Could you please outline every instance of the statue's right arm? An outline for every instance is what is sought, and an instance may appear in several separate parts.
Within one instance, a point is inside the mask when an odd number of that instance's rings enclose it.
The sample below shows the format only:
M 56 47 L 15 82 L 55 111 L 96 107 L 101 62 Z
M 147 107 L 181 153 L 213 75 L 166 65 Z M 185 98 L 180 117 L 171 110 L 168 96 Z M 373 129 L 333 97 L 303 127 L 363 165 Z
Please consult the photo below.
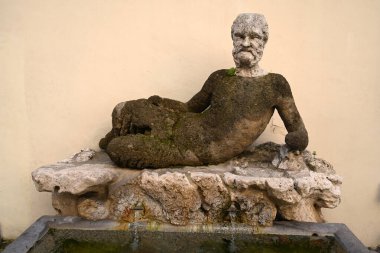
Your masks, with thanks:
M 208 79 L 206 81 L 201 90 L 197 93 L 186 103 L 188 111 L 198 113 L 200 113 L 210 106 L 212 94 L 216 80 L 216 74 L 214 71 L 214 73 L 210 75 Z
M 277 88 L 279 92 L 276 108 L 280 116 L 283 121 L 288 133 L 285 138 L 285 142 L 290 148 L 294 150 L 298 150 L 302 151 L 307 147 L 308 143 L 308 134 L 300 114 L 297 109 L 290 87 L 287 81 L 283 76 L 279 75 L 278 81 L 279 80 Z

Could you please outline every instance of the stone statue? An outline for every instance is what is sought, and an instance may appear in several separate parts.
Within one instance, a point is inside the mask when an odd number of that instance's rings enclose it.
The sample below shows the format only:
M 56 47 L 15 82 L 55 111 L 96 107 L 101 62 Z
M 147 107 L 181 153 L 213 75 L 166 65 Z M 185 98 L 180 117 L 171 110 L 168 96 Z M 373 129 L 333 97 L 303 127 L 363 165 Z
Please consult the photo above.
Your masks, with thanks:
M 155 96 L 148 98 L 119 103 L 114 109 L 112 115 L 112 130 L 100 141 L 99 146 L 107 152 L 112 160 L 119 166 L 134 168 L 156 168 L 188 165 L 193 166 L 221 163 L 241 153 L 256 140 L 264 130 L 276 108 L 281 117 L 288 132 L 285 141 L 289 148 L 293 150 L 304 150 L 308 143 L 308 135 L 303 122 L 295 104 L 289 84 L 281 74 L 269 73 L 259 67 L 258 63 L 262 57 L 264 47 L 268 39 L 268 26 L 263 14 L 240 14 L 233 23 L 231 33 L 234 47 L 232 52 L 237 69 L 223 70 L 218 70 L 211 74 L 200 91 L 196 94 L 186 103 Z

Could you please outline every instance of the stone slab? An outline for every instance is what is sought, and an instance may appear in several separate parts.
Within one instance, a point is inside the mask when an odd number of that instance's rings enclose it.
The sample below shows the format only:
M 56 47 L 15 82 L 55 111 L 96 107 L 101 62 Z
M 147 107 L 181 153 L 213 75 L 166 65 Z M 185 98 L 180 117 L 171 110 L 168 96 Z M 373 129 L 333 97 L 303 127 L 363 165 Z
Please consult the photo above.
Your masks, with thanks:
M 105 153 L 86 149 L 61 162 L 36 169 L 32 174 L 37 190 L 52 192 L 54 208 L 62 215 L 75 215 L 92 220 L 112 219 L 112 220 L 129 222 L 137 220 L 150 220 L 177 225 L 218 223 L 230 220 L 257 226 L 271 226 L 276 218 L 298 221 L 323 222 L 321 208 L 335 208 L 340 202 L 340 186 L 343 179 L 336 174 L 331 164 L 324 160 L 316 157 L 308 151 L 298 152 L 288 151 L 285 146 L 272 143 L 264 143 L 223 164 L 204 166 L 135 170 L 116 167 Z

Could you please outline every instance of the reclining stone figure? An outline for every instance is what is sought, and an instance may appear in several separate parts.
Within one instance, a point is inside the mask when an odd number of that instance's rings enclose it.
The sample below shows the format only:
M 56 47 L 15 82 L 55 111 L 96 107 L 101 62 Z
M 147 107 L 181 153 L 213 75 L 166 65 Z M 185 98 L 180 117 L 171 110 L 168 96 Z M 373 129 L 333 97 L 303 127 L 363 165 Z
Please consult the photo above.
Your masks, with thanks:
M 221 163 L 241 153 L 256 140 L 266 127 L 276 109 L 283 121 L 288 132 L 284 140 L 291 150 L 304 150 L 308 143 L 308 135 L 303 122 L 295 104 L 289 84 L 283 76 L 273 73 L 268 73 L 259 67 L 258 63 L 262 57 L 264 47 L 268 39 L 268 26 L 263 14 L 240 14 L 233 23 L 231 33 L 234 48 L 232 52 L 237 69 L 223 70 L 218 70 L 211 74 L 200 91 L 196 94 L 186 103 L 157 96 L 119 103 L 114 109 L 112 115 L 112 130 L 100 141 L 99 146 L 107 152 L 112 160 L 119 166 L 133 168 L 157 168 L 189 165 L 194 166 Z

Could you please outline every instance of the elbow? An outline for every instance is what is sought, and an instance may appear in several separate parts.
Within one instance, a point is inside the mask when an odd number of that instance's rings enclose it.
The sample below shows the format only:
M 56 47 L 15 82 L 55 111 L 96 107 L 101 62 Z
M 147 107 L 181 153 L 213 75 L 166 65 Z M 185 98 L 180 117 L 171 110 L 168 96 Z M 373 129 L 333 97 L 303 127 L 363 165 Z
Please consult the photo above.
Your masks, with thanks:
M 186 111 L 194 113 L 200 113 L 204 110 L 203 109 L 200 105 L 194 104 L 185 103 Z
M 186 109 L 186 111 L 191 112 L 195 112 L 196 110 L 196 108 L 190 104 L 188 103 L 190 102 L 188 102 L 184 104 Z

